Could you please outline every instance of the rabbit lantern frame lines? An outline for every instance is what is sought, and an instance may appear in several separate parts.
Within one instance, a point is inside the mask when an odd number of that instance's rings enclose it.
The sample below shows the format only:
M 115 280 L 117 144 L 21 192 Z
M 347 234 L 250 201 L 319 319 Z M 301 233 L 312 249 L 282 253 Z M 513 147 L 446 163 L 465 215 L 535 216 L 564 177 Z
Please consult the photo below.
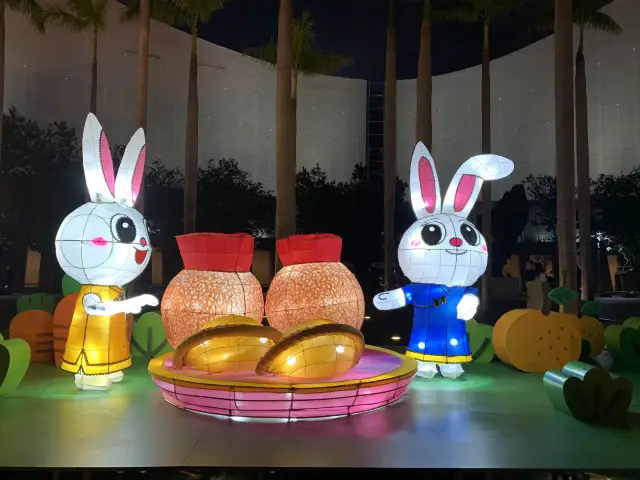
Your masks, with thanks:
M 414 305 L 414 323 L 406 355 L 419 360 L 418 376 L 431 378 L 439 372 L 445 377 L 456 378 L 464 372 L 460 364 L 472 361 L 466 334 L 465 321 L 473 318 L 479 305 L 477 289 L 471 287 L 487 269 L 487 244 L 480 232 L 467 218 L 477 199 L 483 182 L 503 178 L 511 174 L 514 168 L 513 162 L 504 157 L 489 154 L 470 157 L 457 171 L 442 202 L 435 165 L 429 151 L 421 142 L 414 149 L 410 172 L 411 201 L 417 220 L 404 234 L 399 244 L 398 253 L 400 267 L 411 283 L 405 287 L 378 294 L 374 298 L 374 305 L 381 310 L 397 309 L 409 304 Z
M 148 229 L 143 216 L 133 208 L 142 183 L 146 150 L 145 136 L 142 129 L 136 131 L 126 148 L 116 177 L 108 143 L 102 127 L 94 115 L 89 113 L 84 126 L 82 147 L 85 178 L 91 201 L 79 207 L 65 218 L 57 233 L 55 241 L 57 259 L 64 272 L 82 284 L 75 307 L 61 366 L 63 370 L 74 373 L 76 386 L 81 389 L 106 389 L 123 378 L 122 371 L 131 365 L 130 343 L 126 318 L 127 314 L 139 313 L 144 305 L 157 306 L 159 300 L 148 294 L 125 299 L 123 287 L 140 275 L 149 263 L 151 252 Z

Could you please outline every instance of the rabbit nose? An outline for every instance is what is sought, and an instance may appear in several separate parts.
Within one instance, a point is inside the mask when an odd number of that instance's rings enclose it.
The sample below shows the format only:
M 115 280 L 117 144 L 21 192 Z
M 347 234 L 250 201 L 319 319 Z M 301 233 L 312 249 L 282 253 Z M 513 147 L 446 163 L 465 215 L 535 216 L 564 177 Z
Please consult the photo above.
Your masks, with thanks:
M 462 241 L 460 238 L 456 237 L 450 239 L 450 244 L 455 247 L 459 247 L 462 245 Z
M 141 237 L 140 244 L 142 247 L 146 247 L 147 246 L 147 242 L 145 238 L 143 237 L 142 239 Z

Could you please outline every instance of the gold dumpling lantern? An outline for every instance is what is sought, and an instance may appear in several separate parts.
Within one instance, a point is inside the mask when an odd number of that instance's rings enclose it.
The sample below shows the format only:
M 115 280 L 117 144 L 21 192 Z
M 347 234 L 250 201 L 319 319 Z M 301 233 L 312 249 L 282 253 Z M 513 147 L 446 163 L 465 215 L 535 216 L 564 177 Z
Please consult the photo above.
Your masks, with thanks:
M 331 234 L 314 234 L 312 235 L 294 235 L 277 242 L 276 249 L 283 266 L 273 279 L 267 294 L 266 303 L 266 313 L 269 324 L 273 327 L 282 332 L 300 323 L 310 320 L 322 319 L 360 329 L 364 318 L 364 299 L 362 290 L 356 278 L 340 261 L 342 238 Z
M 162 300 L 161 312 L 168 343 L 175 349 L 187 338 L 195 334 L 209 321 L 216 318 L 231 315 L 239 315 L 251 318 L 261 323 L 264 310 L 264 299 L 261 285 L 250 270 L 254 251 L 254 238 L 247 234 L 195 233 L 176 237 L 185 268 L 168 285 Z

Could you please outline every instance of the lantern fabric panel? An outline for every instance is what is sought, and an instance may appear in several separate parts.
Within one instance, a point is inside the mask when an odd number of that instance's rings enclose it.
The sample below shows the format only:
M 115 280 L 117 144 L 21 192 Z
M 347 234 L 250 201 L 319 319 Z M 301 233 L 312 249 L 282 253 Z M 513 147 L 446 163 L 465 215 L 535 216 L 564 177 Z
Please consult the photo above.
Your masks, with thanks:
M 107 287 L 91 285 L 83 285 L 77 298 L 61 366 L 63 370 L 74 373 L 83 373 L 89 375 L 107 374 L 117 372 L 129 367 L 131 363 L 130 345 L 129 341 L 130 337 L 126 314 L 120 313 L 109 316 L 90 315 L 86 313 L 83 304 L 84 295 L 93 294 L 98 295 L 103 302 L 120 300 L 124 299 L 124 289 L 117 287 Z
M 353 368 L 361 358 L 364 348 L 364 338 L 360 331 L 350 326 L 337 324 L 328 321 L 324 322 L 312 321 L 303 323 L 303 328 L 296 327 L 267 352 L 256 368 L 256 373 L 260 375 L 271 374 L 282 376 L 298 378 L 328 378 L 344 374 Z

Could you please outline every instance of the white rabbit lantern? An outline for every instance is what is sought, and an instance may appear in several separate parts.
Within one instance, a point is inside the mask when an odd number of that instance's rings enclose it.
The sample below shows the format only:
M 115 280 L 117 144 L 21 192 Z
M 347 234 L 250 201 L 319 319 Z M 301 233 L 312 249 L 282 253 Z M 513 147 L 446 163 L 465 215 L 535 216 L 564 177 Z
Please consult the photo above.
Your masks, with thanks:
M 55 241 L 57 259 L 65 273 L 82 284 L 70 327 L 61 366 L 63 370 L 74 373 L 76 386 L 82 389 L 104 389 L 123 378 L 122 371 L 131 365 L 130 340 L 127 328 L 126 315 L 140 312 L 144 305 L 157 306 L 159 301 L 151 295 L 143 295 L 125 300 L 123 286 L 138 277 L 149 263 L 151 252 L 148 230 L 143 216 L 133 207 L 139 192 L 143 177 L 146 149 L 144 131 L 138 128 L 126 148 L 116 177 L 108 143 L 102 127 L 95 116 L 90 113 L 85 122 L 82 145 L 84 170 L 91 201 L 81 206 L 66 217 L 58 230 Z
M 414 305 L 414 323 L 406 354 L 419 361 L 418 376 L 432 378 L 439 370 L 444 377 L 455 378 L 464 373 L 460 364 L 472 361 L 464 322 L 473 318 L 479 305 L 477 289 L 471 287 L 485 271 L 487 264 L 487 244 L 481 233 L 467 218 L 479 195 L 483 181 L 502 179 L 512 173 L 514 166 L 512 160 L 496 155 L 488 154 L 471 157 L 458 169 L 442 202 L 435 166 L 430 153 L 423 143 L 418 143 L 414 150 L 410 170 L 411 203 L 418 219 L 403 235 L 398 248 L 398 260 L 401 268 L 412 284 L 374 296 L 374 305 L 381 310 L 392 310 L 410 304 Z

